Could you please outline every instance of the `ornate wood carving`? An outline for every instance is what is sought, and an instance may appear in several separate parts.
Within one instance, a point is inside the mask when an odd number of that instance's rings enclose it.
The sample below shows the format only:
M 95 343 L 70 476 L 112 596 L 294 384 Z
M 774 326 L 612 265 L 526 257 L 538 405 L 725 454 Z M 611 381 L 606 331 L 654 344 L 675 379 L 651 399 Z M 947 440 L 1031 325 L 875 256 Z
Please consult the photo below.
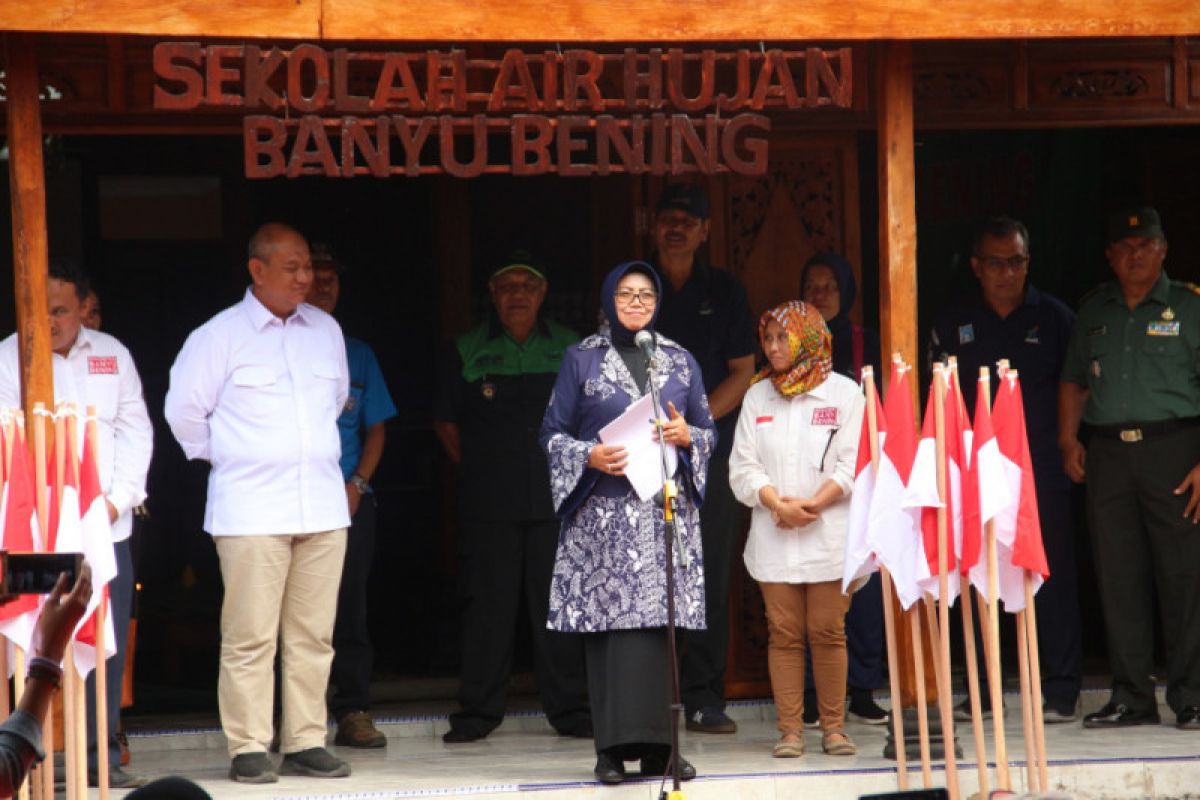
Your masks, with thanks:
M 1051 84 L 1051 92 L 1063 98 L 1074 99 L 1080 98 L 1095 99 L 1131 98 L 1147 95 L 1150 91 L 1150 83 L 1142 73 L 1133 69 L 1120 68 L 1116 69 L 1088 69 L 1068 71 L 1057 77 Z

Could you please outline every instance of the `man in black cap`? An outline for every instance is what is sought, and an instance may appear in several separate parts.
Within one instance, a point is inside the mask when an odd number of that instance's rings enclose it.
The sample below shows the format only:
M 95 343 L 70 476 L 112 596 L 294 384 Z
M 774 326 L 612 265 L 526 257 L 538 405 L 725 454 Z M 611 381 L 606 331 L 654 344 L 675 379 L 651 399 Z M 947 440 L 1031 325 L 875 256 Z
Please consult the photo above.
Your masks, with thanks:
M 526 253 L 517 252 L 492 273 L 488 286 L 495 314 L 454 341 L 437 385 L 434 428 L 452 462 L 459 466 L 459 579 L 463 593 L 460 710 L 450 716 L 450 730 L 442 737 L 446 743 L 467 743 L 486 737 L 503 719 L 519 608 L 523 594 L 530 615 L 535 677 L 549 723 L 562 735 L 591 737 L 592 725 L 588 703 L 582 639 L 547 629 L 550 584 L 560 527 L 552 506 L 546 458 L 537 441 L 537 434 L 566 348 L 579 339 L 573 332 L 539 315 L 548 287 L 544 272 Z
M 1116 213 L 1110 221 L 1106 256 L 1117 280 L 1103 284 L 1084 299 L 1072 335 L 1059 389 L 1060 447 L 1067 476 L 1087 485 L 1087 505 L 1113 678 L 1111 700 L 1098 711 L 1084 716 L 1084 728 L 1111 728 L 1160 722 L 1154 683 L 1154 594 L 1159 596 L 1167 666 L 1166 702 L 1175 713 L 1177 728 L 1200 731 L 1200 331 L 1200 288 L 1169 279 L 1163 269 L 1167 246 L 1157 212 L 1152 208 L 1135 208 Z
M 700 510 L 705 573 L 707 630 L 684 632 L 681 671 L 681 691 L 689 730 L 712 733 L 736 733 L 736 723 L 726 715 L 723 685 L 729 629 L 728 591 L 742 514 L 728 481 L 728 461 L 738 409 L 753 376 L 757 337 L 745 290 L 733 273 L 711 266 L 700 251 L 710 232 L 709 205 L 705 192 L 697 186 L 675 185 L 666 187 L 659 200 L 653 227 L 655 251 L 652 263 L 662 279 L 663 292 L 656 329 L 685 347 L 698 361 L 719 437 L 710 464 L 704 504 Z

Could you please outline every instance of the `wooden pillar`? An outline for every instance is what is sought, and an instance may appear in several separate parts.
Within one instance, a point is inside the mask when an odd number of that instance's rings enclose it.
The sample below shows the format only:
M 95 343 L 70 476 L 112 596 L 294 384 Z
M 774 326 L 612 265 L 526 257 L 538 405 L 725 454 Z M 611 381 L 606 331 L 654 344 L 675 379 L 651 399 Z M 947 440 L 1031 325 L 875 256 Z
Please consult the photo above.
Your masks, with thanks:
M 10 33 L 5 35 L 7 92 L 7 128 L 14 257 L 13 261 L 16 316 L 24 409 L 29 423 L 34 403 L 41 402 L 48 408 L 54 408 L 50 335 L 46 287 L 48 264 L 44 167 L 37 68 L 32 36 L 28 34 Z
M 911 42 L 887 41 L 882 44 L 878 81 L 878 143 L 881 336 L 883 355 L 899 352 L 907 363 L 917 366 L 916 212 L 913 119 L 913 79 Z M 918 381 L 912 381 L 915 391 Z
M 918 366 L 915 176 L 913 120 L 913 76 L 911 43 L 906 41 L 887 41 L 882 43 L 876 84 L 878 103 L 878 144 L 881 346 L 885 359 L 898 352 L 911 366 Z M 899 661 L 904 667 L 901 674 L 901 705 L 910 706 L 916 703 L 916 679 L 912 668 L 911 634 L 907 615 L 897 614 Z M 935 641 L 925 629 L 924 666 L 926 696 L 932 702 L 937 695 L 933 659 Z M 919 390 L 919 380 L 911 380 L 914 396 Z

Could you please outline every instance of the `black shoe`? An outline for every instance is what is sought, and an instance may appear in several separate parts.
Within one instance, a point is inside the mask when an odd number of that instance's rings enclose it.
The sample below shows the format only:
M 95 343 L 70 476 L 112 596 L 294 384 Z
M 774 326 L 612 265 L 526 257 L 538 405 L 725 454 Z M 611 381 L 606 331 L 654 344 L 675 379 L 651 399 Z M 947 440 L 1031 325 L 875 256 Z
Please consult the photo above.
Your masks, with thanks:
M 736 733 L 737 725 L 722 709 L 714 708 L 705 708 L 688 715 L 685 729 L 697 732 L 722 734 L 729 733 Z
M 588 739 L 594 738 L 594 730 L 593 723 L 590 717 L 584 718 L 574 723 L 560 727 L 556 727 L 557 733 L 561 736 Z
M 346 777 L 351 774 L 351 769 L 349 764 L 333 756 L 329 751 L 322 747 L 316 747 L 285 755 L 279 770 L 279 775 L 293 775 L 324 778 L 335 778 Z
M 622 761 L 606 753 L 601 752 L 598 756 L 594 772 L 596 779 L 602 783 L 609 785 L 614 785 L 622 783 L 626 777 L 624 765 Z
M 955 721 L 964 722 L 973 722 L 972 711 L 969 696 L 953 708 L 953 717 Z M 986 721 L 992 719 L 992 709 L 990 704 L 990 700 L 986 700 L 981 697 L 981 720 Z
M 110 766 L 108 773 L 108 784 L 110 788 L 127 789 L 139 788 L 150 782 L 143 776 L 126 772 L 118 766 Z M 99 772 L 88 769 L 88 786 L 93 787 L 99 787 Z
M 1200 706 L 1188 706 L 1183 709 L 1177 714 L 1176 727 L 1182 730 L 1200 730 Z
M 444 743 L 448 744 L 467 743 L 473 742 L 485 738 L 486 734 L 468 726 L 452 726 L 442 737 Z
M 1137 712 L 1122 704 L 1109 701 L 1099 711 L 1083 716 L 1083 728 L 1094 729 L 1128 727 L 1147 724 L 1159 724 L 1161 720 L 1157 708 L 1151 712 Z
M 229 773 L 230 780 L 238 782 L 257 784 L 278 782 L 278 774 L 269 757 L 264 753 L 247 753 L 233 757 Z
M 848 710 L 849 716 L 860 722 L 870 725 L 882 725 L 888 723 L 888 712 L 877 705 L 870 690 L 852 690 Z
M 667 774 L 669 758 L 669 751 L 661 754 L 645 755 L 640 759 L 640 769 L 642 777 L 657 777 Z M 680 780 L 685 781 L 695 778 L 697 773 L 695 767 L 680 756 Z
M 802 716 L 802 720 L 804 724 L 810 726 L 815 725 L 819 722 L 820 714 L 817 699 L 815 692 L 806 691 L 804 694 L 804 704 Z
M 1079 719 L 1079 703 L 1077 698 L 1074 702 L 1051 702 L 1047 700 L 1043 706 L 1043 723 L 1048 724 L 1056 724 L 1073 722 Z

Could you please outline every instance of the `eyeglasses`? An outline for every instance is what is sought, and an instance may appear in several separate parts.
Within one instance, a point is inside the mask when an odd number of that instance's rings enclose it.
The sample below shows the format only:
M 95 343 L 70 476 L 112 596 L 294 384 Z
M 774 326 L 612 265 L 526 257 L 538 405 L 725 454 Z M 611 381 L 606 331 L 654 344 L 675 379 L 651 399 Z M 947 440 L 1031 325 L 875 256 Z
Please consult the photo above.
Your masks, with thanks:
M 995 256 L 979 256 L 978 259 L 984 268 L 992 272 L 1000 272 L 1005 270 L 1013 272 L 1019 272 L 1028 266 L 1031 258 L 1027 255 L 1016 255 L 1006 258 Z
M 652 306 L 656 304 L 657 298 L 657 294 L 651 290 L 634 290 L 626 288 L 617 290 L 614 295 L 617 302 L 622 305 L 631 305 L 636 301 L 641 303 L 644 306 Z
M 1160 240 L 1153 238 L 1146 238 L 1135 244 L 1128 240 L 1123 240 L 1113 243 L 1111 246 L 1112 251 L 1119 257 L 1125 257 L 1135 255 L 1147 255 L 1154 252 L 1158 247 Z
M 701 219 L 685 214 L 661 214 L 656 219 L 656 224 L 664 228 L 682 228 L 686 230 L 692 230 L 701 224 Z

